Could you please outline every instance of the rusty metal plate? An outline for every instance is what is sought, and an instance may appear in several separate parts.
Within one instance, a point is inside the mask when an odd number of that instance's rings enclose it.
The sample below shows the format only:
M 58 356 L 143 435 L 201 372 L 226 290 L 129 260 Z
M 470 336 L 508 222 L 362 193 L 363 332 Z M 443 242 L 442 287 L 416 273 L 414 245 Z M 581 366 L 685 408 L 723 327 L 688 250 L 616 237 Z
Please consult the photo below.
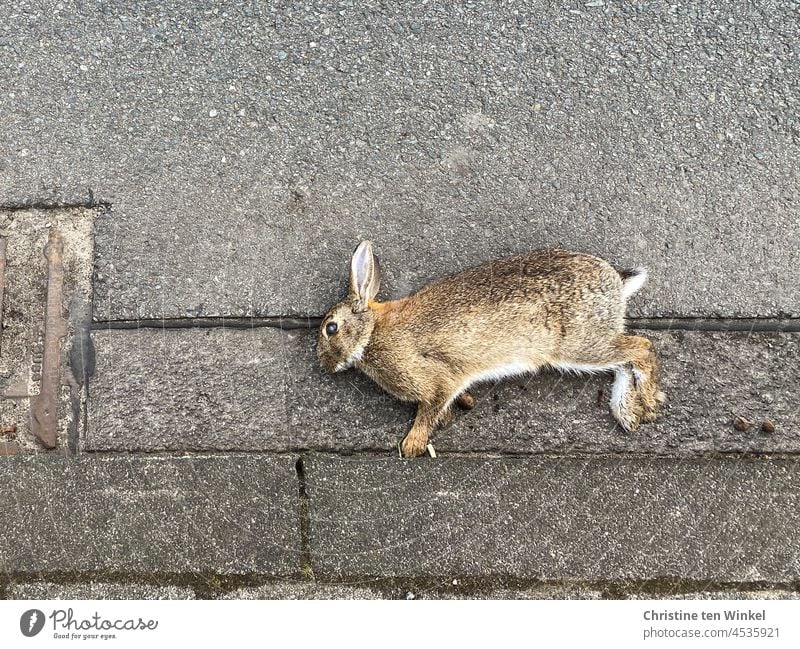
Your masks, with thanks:
M 75 450 L 84 412 L 86 385 L 85 376 L 92 357 L 88 332 L 91 313 L 91 289 L 94 249 L 94 220 L 100 210 L 87 208 L 65 208 L 61 209 L 0 211 L 0 430 L 14 432 L 0 435 L 0 455 L 45 449 Z

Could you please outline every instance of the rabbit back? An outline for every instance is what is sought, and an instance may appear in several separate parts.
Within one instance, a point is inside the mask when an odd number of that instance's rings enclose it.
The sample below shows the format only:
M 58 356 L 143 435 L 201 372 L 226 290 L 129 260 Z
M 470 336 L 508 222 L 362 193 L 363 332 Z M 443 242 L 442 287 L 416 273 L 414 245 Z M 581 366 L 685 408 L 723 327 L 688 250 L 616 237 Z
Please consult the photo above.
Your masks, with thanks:
M 487 263 L 435 281 L 404 300 L 374 304 L 378 318 L 360 368 L 397 397 L 416 401 L 430 398 L 431 386 L 446 377 L 451 379 L 441 389 L 450 392 L 462 390 L 472 383 L 528 373 L 546 365 L 575 370 L 600 369 L 624 327 L 625 300 L 623 279 L 619 271 L 605 261 L 592 255 L 550 248 Z

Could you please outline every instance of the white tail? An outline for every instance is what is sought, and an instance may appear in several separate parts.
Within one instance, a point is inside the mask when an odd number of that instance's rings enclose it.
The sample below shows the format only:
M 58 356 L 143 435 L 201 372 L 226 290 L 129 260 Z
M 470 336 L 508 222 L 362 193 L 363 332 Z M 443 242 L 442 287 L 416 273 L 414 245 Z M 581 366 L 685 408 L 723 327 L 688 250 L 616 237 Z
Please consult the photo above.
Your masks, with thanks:
M 622 294 L 624 299 L 628 299 L 632 295 L 642 288 L 647 280 L 648 275 L 646 269 L 641 267 L 637 267 L 630 269 L 625 269 L 619 272 L 623 282 Z

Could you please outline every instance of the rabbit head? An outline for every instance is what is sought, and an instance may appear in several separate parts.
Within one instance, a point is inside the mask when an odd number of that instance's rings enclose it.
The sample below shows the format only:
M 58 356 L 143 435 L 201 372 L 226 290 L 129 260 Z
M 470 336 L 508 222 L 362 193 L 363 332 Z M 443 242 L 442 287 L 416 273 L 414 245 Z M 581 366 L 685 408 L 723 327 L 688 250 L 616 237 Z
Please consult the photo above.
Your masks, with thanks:
M 348 295 L 345 300 L 333 306 L 323 318 L 320 329 L 317 348 L 317 357 L 325 370 L 336 372 L 349 368 L 359 361 L 368 343 L 376 321 L 376 314 L 370 304 L 377 294 L 380 286 L 380 270 L 378 261 L 373 254 L 371 241 L 362 241 L 353 253 L 350 269 L 350 286 Z

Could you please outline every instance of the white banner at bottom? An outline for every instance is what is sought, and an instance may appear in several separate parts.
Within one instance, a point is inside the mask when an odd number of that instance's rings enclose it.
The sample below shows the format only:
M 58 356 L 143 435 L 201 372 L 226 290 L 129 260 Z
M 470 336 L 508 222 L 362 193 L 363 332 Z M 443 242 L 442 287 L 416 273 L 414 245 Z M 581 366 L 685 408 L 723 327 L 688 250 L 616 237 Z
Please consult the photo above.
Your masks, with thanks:
M 800 647 L 800 601 L 712 601 L 708 600 L 612 601 L 129 601 L 0 601 L 0 647 L 130 647 L 154 649 L 162 647 L 199 646 L 224 643 L 238 647 L 325 647 L 342 642 L 349 649 L 383 647 L 544 647 L 570 645 L 598 647 L 695 647 L 718 646 L 743 647 Z

